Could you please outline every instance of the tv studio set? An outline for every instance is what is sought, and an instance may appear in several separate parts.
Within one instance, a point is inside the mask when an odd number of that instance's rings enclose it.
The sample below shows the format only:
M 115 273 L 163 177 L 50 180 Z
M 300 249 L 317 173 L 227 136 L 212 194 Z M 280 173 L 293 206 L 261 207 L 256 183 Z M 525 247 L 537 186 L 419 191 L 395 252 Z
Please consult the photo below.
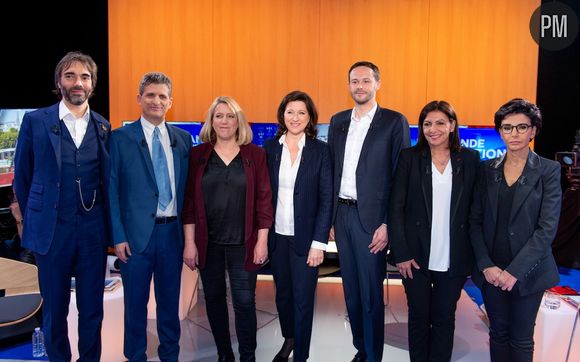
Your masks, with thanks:
M 491 361 L 580 362 L 580 121 L 580 2 L 573 0 L 468 1 L 464 0 L 169 0 L 165 1 L 119 0 L 77 2 L 66 0 L 54 3 L 15 2 L 1 19 L 4 86 L 0 88 L 0 361 L 39 361 L 324 362 Z

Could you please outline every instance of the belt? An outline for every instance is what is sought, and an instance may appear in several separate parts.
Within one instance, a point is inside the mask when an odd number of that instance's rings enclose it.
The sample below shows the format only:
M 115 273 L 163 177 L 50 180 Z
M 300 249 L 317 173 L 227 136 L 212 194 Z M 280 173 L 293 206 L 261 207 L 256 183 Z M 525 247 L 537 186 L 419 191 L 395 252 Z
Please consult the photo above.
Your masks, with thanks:
M 165 224 L 173 222 L 177 220 L 177 216 L 171 216 L 167 217 L 156 217 L 155 220 L 155 224 Z
M 350 206 L 356 206 L 357 204 L 357 200 L 350 199 L 346 199 L 338 197 L 338 203 L 344 204 Z

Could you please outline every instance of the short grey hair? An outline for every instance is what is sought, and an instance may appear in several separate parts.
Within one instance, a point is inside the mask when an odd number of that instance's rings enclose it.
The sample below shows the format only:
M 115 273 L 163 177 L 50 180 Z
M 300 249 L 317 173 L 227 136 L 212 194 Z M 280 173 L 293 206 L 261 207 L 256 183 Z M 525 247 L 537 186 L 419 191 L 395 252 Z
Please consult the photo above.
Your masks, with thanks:
M 173 96 L 172 95 L 172 82 L 170 78 L 163 73 L 159 72 L 151 72 L 145 74 L 142 78 L 139 84 L 139 95 L 143 95 L 145 88 L 146 87 L 151 84 L 164 84 L 168 86 L 169 92 L 169 97 Z

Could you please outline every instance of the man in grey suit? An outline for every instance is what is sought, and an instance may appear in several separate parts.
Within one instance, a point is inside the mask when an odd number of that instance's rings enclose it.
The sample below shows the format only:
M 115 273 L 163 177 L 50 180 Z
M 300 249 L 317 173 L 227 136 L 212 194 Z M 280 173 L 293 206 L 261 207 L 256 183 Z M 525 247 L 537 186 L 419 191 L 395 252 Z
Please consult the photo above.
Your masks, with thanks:
M 380 73 L 378 67 L 371 62 L 361 61 L 352 65 L 348 72 L 350 92 L 356 107 L 337 113 L 332 117 L 328 137 L 334 169 L 334 190 L 333 221 L 341 268 L 345 298 L 354 344 L 357 352 L 352 361 L 357 362 L 367 361 L 378 362 L 382 359 L 384 340 L 384 308 L 382 284 L 384 279 L 386 264 L 386 249 L 388 242 L 388 218 L 387 211 L 392 183 L 400 150 L 409 146 L 409 131 L 407 119 L 398 112 L 379 107 L 375 99 L 376 92 L 380 87 Z
M 116 255 L 121 261 L 121 271 L 124 287 L 125 322 L 124 337 L 124 353 L 129 361 L 146 361 L 147 333 L 147 308 L 151 279 L 154 278 L 155 296 L 157 304 L 157 327 L 160 344 L 157 352 L 161 361 L 178 361 L 180 326 L 178 313 L 183 247 L 183 234 L 180 216 L 184 201 L 185 184 L 188 172 L 189 152 L 192 146 L 190 134 L 166 123 L 165 116 L 172 104 L 172 81 L 162 73 L 147 73 L 141 80 L 137 99 L 143 111 L 140 119 L 113 132 L 111 139 L 111 175 L 109 191 L 112 229 Z

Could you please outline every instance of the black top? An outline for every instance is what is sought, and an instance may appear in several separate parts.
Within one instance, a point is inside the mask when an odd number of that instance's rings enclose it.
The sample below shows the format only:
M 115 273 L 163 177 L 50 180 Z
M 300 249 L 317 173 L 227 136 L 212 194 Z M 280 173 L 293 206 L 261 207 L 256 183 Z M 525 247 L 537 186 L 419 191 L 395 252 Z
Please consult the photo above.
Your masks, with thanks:
M 497 217 L 497 221 L 492 253 L 491 257 L 493 261 L 499 268 L 504 269 L 511 263 L 513 257 L 511 248 L 510 247 L 510 233 L 509 229 L 511 212 L 515 191 L 519 181 L 515 182 L 509 187 L 503 177 L 499 188 Z
M 209 158 L 202 181 L 202 187 L 206 213 L 207 217 L 208 235 L 209 242 L 222 245 L 242 245 L 244 241 L 245 204 L 246 188 L 246 179 L 241 157 L 240 152 L 227 166 L 214 150 Z

